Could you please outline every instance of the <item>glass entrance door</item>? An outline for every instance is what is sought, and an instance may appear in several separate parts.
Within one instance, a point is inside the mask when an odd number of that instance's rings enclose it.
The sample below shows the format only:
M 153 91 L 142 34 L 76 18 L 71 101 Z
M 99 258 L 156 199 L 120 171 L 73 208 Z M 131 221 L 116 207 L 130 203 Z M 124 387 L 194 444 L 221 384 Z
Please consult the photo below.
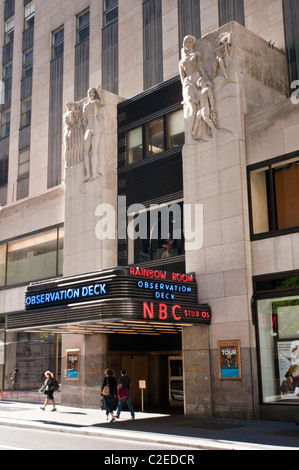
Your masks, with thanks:
M 170 356 L 168 359 L 169 381 L 169 399 L 170 405 L 180 406 L 184 406 L 184 400 L 183 377 L 183 361 L 181 356 Z

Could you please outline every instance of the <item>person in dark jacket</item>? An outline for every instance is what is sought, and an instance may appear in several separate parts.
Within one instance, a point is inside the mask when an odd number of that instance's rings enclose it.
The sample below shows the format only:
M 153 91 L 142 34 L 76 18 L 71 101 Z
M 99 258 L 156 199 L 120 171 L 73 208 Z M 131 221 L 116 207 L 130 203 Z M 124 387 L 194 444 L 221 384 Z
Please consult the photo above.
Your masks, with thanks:
M 45 401 L 44 406 L 40 408 L 44 411 L 50 400 L 52 401 L 53 408 L 52 410 L 53 412 L 57 411 L 55 402 L 54 397 L 54 389 L 53 391 L 54 378 L 53 374 L 49 371 L 48 370 L 45 374 L 46 379 L 44 383 L 44 384 L 39 391 L 39 393 L 40 393 L 44 392 L 47 397 Z
M 113 411 L 113 400 L 114 398 L 117 394 L 117 383 L 115 378 L 114 377 L 114 372 L 113 370 L 108 368 L 105 372 L 105 376 L 102 387 L 102 395 L 104 399 L 106 406 L 106 417 L 108 421 L 109 414 L 111 414 L 111 418 L 110 422 L 116 421 L 115 420 L 115 419 Z
M 118 388 L 118 390 L 122 388 L 127 388 L 129 392 L 129 397 L 125 400 L 121 400 L 119 399 L 117 408 L 116 413 L 116 418 L 119 418 L 122 410 L 122 408 L 124 401 L 126 401 L 131 414 L 131 419 L 134 420 L 135 416 L 135 414 L 133 406 L 131 399 L 131 395 L 130 391 L 131 385 L 131 381 L 125 369 L 121 369 L 121 376 L 118 382 L 117 390 Z

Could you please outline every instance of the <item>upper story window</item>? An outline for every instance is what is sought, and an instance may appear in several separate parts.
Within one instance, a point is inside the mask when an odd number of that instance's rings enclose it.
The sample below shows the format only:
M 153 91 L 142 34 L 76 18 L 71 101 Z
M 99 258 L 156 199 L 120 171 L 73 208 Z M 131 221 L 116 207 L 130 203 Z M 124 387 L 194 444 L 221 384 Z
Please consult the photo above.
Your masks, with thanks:
M 127 163 L 130 164 L 137 162 L 145 158 L 154 156 L 162 152 L 178 146 L 182 146 L 184 142 L 185 131 L 183 110 L 179 110 L 156 119 L 134 129 L 128 132 L 127 137 Z
M 9 20 L 5 22 L 5 41 L 4 39 L 5 45 L 8 44 L 13 41 L 14 37 L 14 18 L 10 18 Z
M 10 110 L 6 111 L 4 111 L 2 112 L 1 121 L 1 135 L 0 137 L 1 139 L 9 136 L 10 132 L 10 128 L 11 114 Z
M 90 32 L 90 13 L 89 9 L 83 12 L 77 16 L 77 45 L 89 38 Z
M 118 0 L 104 0 L 103 5 L 103 23 L 104 27 L 116 20 L 118 19 Z
M 29 76 L 32 75 L 33 71 L 33 49 L 30 49 L 23 53 L 23 72 L 22 77 L 24 78 Z
M 13 64 L 12 62 L 4 66 L 3 76 L 3 80 L 5 84 L 5 90 L 11 89 L 12 85 L 12 76 L 13 68 Z
M 8 158 L 6 157 L 0 159 L 0 187 L 6 186 L 8 181 Z
M 61 56 L 64 52 L 64 27 L 61 27 L 61 28 L 52 33 L 52 59 L 56 59 L 56 58 Z
M 251 220 L 251 233 L 253 237 L 260 236 L 279 235 L 289 231 L 299 231 L 299 152 L 288 157 L 276 159 L 271 162 L 264 162 L 260 164 L 249 167 L 248 172 Z
M 25 8 L 25 17 L 24 30 L 26 30 L 34 26 L 35 10 L 35 2 L 30 2 Z

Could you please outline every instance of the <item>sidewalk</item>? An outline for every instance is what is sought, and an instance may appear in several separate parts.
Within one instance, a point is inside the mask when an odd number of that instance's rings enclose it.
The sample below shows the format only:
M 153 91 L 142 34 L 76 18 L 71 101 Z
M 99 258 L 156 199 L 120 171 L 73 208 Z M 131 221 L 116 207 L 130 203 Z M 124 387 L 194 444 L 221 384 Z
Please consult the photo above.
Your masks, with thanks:
M 40 409 L 40 405 L 24 403 L 6 402 L 0 402 L 0 426 L 10 426 L 88 435 L 114 438 L 117 451 L 117 439 L 153 443 L 158 443 L 186 447 L 193 449 L 220 450 L 299 450 L 299 426 L 293 423 L 240 421 L 219 419 L 201 419 L 183 416 L 152 413 L 136 413 L 136 419 L 131 422 L 129 412 L 122 412 L 120 419 L 112 423 L 107 422 L 104 411 L 57 406 L 58 410 L 55 414 L 49 410 L 53 407 L 49 406 L 45 412 Z

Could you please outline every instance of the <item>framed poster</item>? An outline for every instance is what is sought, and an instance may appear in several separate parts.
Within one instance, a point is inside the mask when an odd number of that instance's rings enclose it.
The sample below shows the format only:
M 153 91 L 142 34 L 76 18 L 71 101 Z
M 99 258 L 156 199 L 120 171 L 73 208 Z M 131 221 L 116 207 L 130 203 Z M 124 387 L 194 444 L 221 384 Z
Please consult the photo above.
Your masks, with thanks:
M 80 349 L 74 349 L 72 350 L 66 350 L 66 378 L 72 380 L 79 380 L 80 376 Z
M 236 340 L 234 341 L 219 341 L 218 344 L 219 368 L 219 376 L 220 380 L 242 380 L 241 359 L 240 340 Z

